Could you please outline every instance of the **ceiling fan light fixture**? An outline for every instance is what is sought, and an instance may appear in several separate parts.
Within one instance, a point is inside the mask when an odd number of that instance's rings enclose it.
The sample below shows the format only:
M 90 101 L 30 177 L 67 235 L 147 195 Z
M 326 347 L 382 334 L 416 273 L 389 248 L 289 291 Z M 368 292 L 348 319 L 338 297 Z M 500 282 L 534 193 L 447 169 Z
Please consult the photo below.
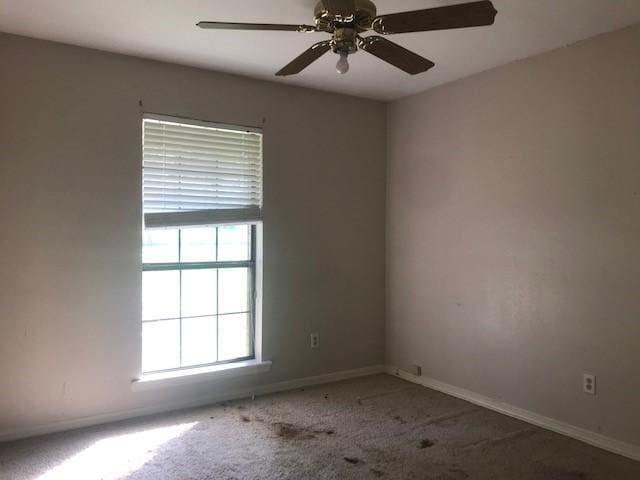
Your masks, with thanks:
M 340 57 L 336 65 L 336 71 L 340 74 L 346 74 L 349 70 L 350 66 L 348 60 L 348 53 L 344 52 L 340 54 Z

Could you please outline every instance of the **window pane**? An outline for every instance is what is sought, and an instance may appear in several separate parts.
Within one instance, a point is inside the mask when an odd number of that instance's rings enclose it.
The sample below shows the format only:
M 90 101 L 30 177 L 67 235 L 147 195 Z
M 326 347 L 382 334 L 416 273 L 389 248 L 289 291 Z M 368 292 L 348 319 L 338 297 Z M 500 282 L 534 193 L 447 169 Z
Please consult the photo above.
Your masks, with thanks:
M 193 262 L 216 261 L 216 227 L 208 227 L 206 228 L 191 228 L 181 229 L 180 247 L 181 253 L 180 260 L 183 262 Z
M 200 269 L 196 270 L 182 270 L 182 317 L 213 315 L 216 313 L 216 269 Z
M 222 226 L 218 228 L 218 261 L 238 261 L 250 259 L 250 225 L 229 225 L 227 226 Z
M 250 356 L 249 327 L 249 315 L 245 313 L 244 314 L 224 315 L 219 316 L 219 324 L 218 328 L 219 334 L 219 360 L 221 361 Z
M 179 308 L 180 304 L 179 298 L 180 292 L 179 278 L 180 272 L 176 270 L 170 271 L 147 271 L 143 272 L 142 305 L 143 307 L 142 320 L 166 319 L 180 317 L 180 312 Z
M 216 316 L 182 319 L 182 366 L 199 365 L 211 363 L 215 362 L 217 358 L 217 335 Z
M 145 372 L 175 368 L 179 367 L 180 358 L 179 345 L 179 320 L 170 320 L 154 322 L 144 323 L 142 330 L 142 370 Z
M 172 229 L 168 230 L 143 230 L 143 263 L 170 263 L 178 261 L 178 229 Z
M 245 312 L 249 310 L 248 297 L 248 268 L 228 268 L 219 270 L 218 309 L 218 313 L 232 313 Z

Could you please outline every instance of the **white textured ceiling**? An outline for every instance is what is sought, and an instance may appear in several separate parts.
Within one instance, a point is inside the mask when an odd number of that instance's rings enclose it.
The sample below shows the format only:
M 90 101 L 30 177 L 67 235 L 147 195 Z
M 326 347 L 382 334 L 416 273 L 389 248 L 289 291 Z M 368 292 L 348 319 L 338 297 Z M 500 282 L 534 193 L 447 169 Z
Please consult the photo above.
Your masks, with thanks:
M 640 0 L 492 0 L 498 12 L 494 26 L 396 35 L 388 38 L 434 61 L 437 67 L 425 73 L 412 77 L 363 52 L 350 57 L 351 71 L 343 77 L 335 73 L 336 55 L 328 54 L 297 76 L 277 79 L 274 73 L 315 42 L 329 37 L 322 33 L 303 34 L 294 32 L 239 32 L 202 30 L 193 26 L 200 20 L 290 23 L 312 23 L 314 0 L 0 0 L 0 31 L 248 76 L 382 100 L 397 99 L 490 68 L 640 22 Z M 377 0 L 378 14 L 463 3 L 455 0 Z

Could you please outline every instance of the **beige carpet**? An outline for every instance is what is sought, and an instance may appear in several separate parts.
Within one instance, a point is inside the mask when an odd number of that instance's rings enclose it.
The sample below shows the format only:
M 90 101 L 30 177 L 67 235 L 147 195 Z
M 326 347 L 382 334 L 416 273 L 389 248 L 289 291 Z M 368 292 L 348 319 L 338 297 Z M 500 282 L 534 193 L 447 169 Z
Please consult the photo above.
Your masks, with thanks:
M 133 479 L 142 480 L 285 479 L 362 479 L 366 478 L 452 480 L 472 479 L 483 480 L 640 480 L 640 464 L 425 388 L 384 374 L 368 377 L 181 412 L 8 443 L 0 444 L 0 480 L 100 480 Z

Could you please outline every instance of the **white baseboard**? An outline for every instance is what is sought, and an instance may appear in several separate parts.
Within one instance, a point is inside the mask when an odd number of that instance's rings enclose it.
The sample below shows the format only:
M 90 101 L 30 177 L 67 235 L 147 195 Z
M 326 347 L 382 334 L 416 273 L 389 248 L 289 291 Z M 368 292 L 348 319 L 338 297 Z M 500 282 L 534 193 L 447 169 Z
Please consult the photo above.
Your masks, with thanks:
M 383 364 L 355 369 L 342 371 L 252 387 L 217 393 L 213 393 L 205 397 L 184 401 L 168 403 L 91 416 L 60 421 L 18 429 L 0 431 L 0 442 L 75 429 L 166 412 L 214 404 L 220 402 L 250 397 L 254 395 L 261 395 L 354 378 L 387 372 Z
M 387 373 L 403 379 L 441 392 L 506 415 L 577 440 L 613 453 L 627 457 L 634 460 L 640 461 L 640 446 L 630 444 L 541 415 L 473 392 L 462 388 L 458 387 L 424 376 L 417 376 L 393 367 L 387 367 Z

